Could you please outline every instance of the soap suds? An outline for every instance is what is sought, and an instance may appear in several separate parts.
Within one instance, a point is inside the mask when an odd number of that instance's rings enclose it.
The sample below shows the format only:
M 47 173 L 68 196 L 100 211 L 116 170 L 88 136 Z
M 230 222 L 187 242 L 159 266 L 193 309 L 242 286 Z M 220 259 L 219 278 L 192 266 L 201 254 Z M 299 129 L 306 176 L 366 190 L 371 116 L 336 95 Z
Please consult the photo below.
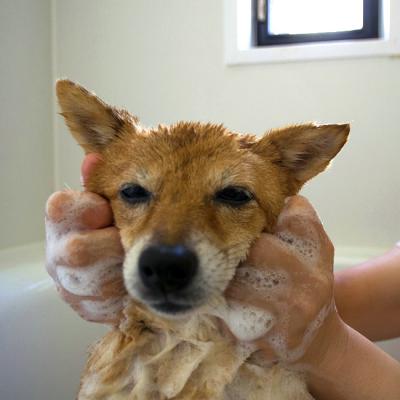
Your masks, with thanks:
M 64 255 L 64 250 L 68 239 L 72 233 L 82 232 L 86 230 L 78 216 L 82 216 L 87 209 L 93 207 L 93 200 L 88 196 L 82 196 L 82 193 L 71 191 L 68 194 L 68 200 L 64 201 L 62 209 L 62 216 L 55 222 L 51 221 L 46 217 L 46 253 L 48 261 L 54 263 Z M 47 215 L 50 210 L 46 210 Z M 46 203 L 48 207 L 50 202 Z
M 318 258 L 319 252 L 319 247 L 316 241 L 308 239 L 301 238 L 294 235 L 290 232 L 284 231 L 277 234 L 278 238 L 283 242 L 289 246 L 287 247 L 297 254 L 301 256 L 308 264 L 311 263 L 314 265 Z
M 274 324 L 274 316 L 269 312 L 253 306 L 244 305 L 236 302 L 230 302 L 214 310 L 214 314 L 223 320 L 237 339 L 243 341 L 253 341 L 263 336 L 271 329 Z
M 104 320 L 109 320 L 113 318 L 121 309 L 123 300 L 119 297 L 100 301 L 90 300 L 82 300 L 80 303 L 82 309 L 87 315 L 91 315 L 92 319 L 101 321 Z
M 109 264 L 106 259 L 105 261 L 90 266 L 78 267 L 71 267 L 58 265 L 56 270 L 58 279 L 62 287 L 66 290 L 75 295 L 82 296 L 96 296 L 101 294 L 101 287 L 108 282 L 119 278 L 120 274 L 120 270 L 117 265 Z
M 303 339 L 301 344 L 296 347 L 292 349 L 288 349 L 287 340 L 283 335 L 273 335 L 267 338 L 268 342 L 282 361 L 290 362 L 294 362 L 301 358 L 305 353 L 318 331 L 324 321 L 331 310 L 334 304 L 330 303 L 321 308 L 321 309 L 315 318 L 308 326 L 305 331 Z
M 46 256 L 48 264 L 53 266 L 52 268 L 55 273 L 54 277 L 65 290 L 75 295 L 82 296 L 96 296 L 101 294 L 101 288 L 106 282 L 118 279 L 121 273 L 119 267 L 121 263 L 121 259 L 116 257 L 109 257 L 93 264 L 80 267 L 74 267 L 62 265 L 63 260 L 68 260 L 68 245 L 70 238 L 83 230 L 76 215 L 81 214 L 92 205 L 91 199 L 78 193 L 70 192 L 71 200 L 64 205 L 63 213 L 63 217 L 56 222 L 46 221 Z
M 244 265 L 244 266 L 238 268 L 234 279 L 238 286 L 242 286 L 250 289 L 264 296 L 267 300 L 274 296 L 276 296 L 286 291 L 290 282 L 288 273 L 280 269 L 265 269 L 261 270 L 254 267 Z
M 66 190 L 64 193 L 69 195 L 63 200 L 62 215 L 58 217 L 57 222 L 48 223 L 53 227 L 57 229 L 61 233 L 67 233 L 72 230 L 82 230 L 86 228 L 82 224 L 81 218 L 78 218 L 78 215 L 82 216 L 86 210 L 93 207 L 93 198 L 89 195 L 82 195 L 82 193 L 70 190 Z M 46 215 L 50 214 L 48 207 L 46 210 Z M 47 208 L 51 202 L 47 201 Z M 58 197 L 61 193 L 57 193 Z

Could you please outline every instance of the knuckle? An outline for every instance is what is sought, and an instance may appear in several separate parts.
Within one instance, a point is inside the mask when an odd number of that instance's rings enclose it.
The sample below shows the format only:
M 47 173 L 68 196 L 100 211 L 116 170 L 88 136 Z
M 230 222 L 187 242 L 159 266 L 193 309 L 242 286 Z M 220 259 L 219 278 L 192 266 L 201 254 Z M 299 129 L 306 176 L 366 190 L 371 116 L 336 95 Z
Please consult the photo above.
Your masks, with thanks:
M 89 209 L 98 210 L 105 209 L 108 205 L 108 203 L 106 199 L 95 193 L 91 192 L 82 192 L 80 196 L 80 200 L 81 204 L 85 206 L 85 208 Z
M 100 226 L 105 226 L 112 223 L 112 213 L 111 208 L 107 200 L 98 195 L 94 193 L 87 192 L 83 192 L 79 198 L 80 212 L 80 223 L 83 227 L 90 228 L 97 228 Z
M 49 220 L 53 222 L 59 222 L 65 218 L 67 212 L 70 208 L 72 204 L 73 198 L 73 191 L 59 191 L 52 194 L 48 199 L 46 205 L 46 215 Z
M 69 266 L 75 267 L 87 265 L 89 261 L 89 257 L 87 249 L 87 241 L 85 236 L 78 234 L 73 234 L 67 241 L 65 246 L 66 260 L 65 260 Z

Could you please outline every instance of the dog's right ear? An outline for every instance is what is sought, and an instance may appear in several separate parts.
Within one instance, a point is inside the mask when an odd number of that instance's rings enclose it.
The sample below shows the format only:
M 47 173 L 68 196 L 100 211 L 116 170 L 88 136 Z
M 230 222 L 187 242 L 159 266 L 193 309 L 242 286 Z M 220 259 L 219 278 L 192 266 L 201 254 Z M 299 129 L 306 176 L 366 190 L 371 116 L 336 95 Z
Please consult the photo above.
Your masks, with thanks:
M 330 162 L 346 143 L 350 129 L 349 124 L 334 124 L 326 125 L 304 124 L 273 130 L 261 138 L 253 147 L 253 151 L 265 158 L 280 168 L 283 173 L 287 176 L 288 190 L 287 196 L 295 195 L 306 182 L 327 168 Z
M 67 79 L 57 80 L 56 91 L 58 100 L 61 110 L 61 114 L 65 119 L 66 123 L 75 139 L 84 149 L 86 153 L 94 152 L 99 153 L 113 140 L 124 133 L 125 131 L 140 130 L 138 119 L 126 111 L 115 108 L 110 106 L 81 86 Z

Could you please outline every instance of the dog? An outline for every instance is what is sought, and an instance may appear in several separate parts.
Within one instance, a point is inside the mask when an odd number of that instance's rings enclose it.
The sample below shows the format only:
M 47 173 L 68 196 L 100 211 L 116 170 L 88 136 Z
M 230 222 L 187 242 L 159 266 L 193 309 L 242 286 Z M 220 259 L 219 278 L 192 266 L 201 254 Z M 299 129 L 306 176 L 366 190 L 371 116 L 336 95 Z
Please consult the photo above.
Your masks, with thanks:
M 180 122 L 169 126 L 143 127 L 137 118 L 125 110 L 112 107 L 84 88 L 70 80 L 58 80 L 56 90 L 61 112 L 73 136 L 86 152 L 101 153 L 102 160 L 86 184 L 88 190 L 97 193 L 110 201 L 126 255 L 123 267 L 124 282 L 128 293 L 121 324 L 93 346 L 81 380 L 78 400 L 165 400 L 234 400 L 247 399 L 256 400 L 313 399 L 306 387 L 303 376 L 278 365 L 264 365 L 249 341 L 238 341 L 233 339 L 216 310 L 226 304 L 223 294 L 253 242 L 264 232 L 272 232 L 286 197 L 297 194 L 304 183 L 325 169 L 347 141 L 349 125 L 326 125 L 304 124 L 273 130 L 259 138 L 253 135 L 239 135 L 222 126 L 208 123 Z M 243 315 L 238 311 L 235 318 Z

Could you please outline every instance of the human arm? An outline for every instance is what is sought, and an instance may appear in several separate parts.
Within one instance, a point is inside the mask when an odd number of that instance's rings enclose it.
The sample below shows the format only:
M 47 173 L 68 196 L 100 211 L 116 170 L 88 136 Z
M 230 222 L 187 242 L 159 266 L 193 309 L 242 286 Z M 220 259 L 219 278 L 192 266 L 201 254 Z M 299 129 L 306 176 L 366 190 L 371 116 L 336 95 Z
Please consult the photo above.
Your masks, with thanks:
M 372 341 L 383 340 L 400 336 L 400 247 L 396 246 L 384 254 L 359 265 L 339 272 L 335 274 L 335 299 L 338 311 L 342 319 L 356 330 Z
M 342 320 L 337 313 L 333 313 L 326 321 L 322 330 L 317 335 L 304 357 L 291 367 L 305 371 L 309 389 L 316 399 L 321 400 L 374 400 L 378 399 L 393 400 L 400 400 L 400 364 L 361 334 L 353 329 Z

